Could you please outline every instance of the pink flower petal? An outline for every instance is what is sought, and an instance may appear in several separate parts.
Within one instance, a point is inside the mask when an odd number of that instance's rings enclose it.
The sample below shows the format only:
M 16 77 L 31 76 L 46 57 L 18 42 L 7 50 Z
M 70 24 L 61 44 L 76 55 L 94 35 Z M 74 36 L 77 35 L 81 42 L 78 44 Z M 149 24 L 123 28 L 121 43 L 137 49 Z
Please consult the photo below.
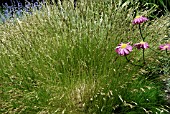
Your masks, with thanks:
M 148 20 L 147 18 L 142 16 L 139 16 L 135 18 L 132 22 L 132 24 L 140 24 Z
M 117 54 L 118 54 L 122 56 L 128 55 L 132 50 L 132 46 L 128 45 L 131 43 L 122 43 L 118 45 L 115 50 Z

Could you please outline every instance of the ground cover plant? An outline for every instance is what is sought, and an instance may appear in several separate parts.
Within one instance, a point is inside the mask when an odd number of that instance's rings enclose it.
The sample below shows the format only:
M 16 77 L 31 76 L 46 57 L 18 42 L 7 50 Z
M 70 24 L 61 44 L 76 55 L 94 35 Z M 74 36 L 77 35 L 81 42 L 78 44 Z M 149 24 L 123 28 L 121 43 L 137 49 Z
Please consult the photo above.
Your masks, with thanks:
M 33 12 L 31 16 L 26 14 L 19 19 L 15 18 L 13 22 L 7 22 L 0 25 L 0 99 L 0 113 L 48 113 L 71 113 L 75 114 L 92 113 L 100 114 L 119 113 L 158 113 L 169 114 L 169 108 L 165 99 L 166 95 L 161 84 L 163 77 L 168 77 L 169 69 L 165 65 L 169 65 L 167 61 L 169 61 L 168 57 L 169 51 L 162 51 L 158 49 L 159 45 L 168 43 L 169 39 L 168 33 L 169 15 L 157 19 L 151 20 L 141 24 L 142 35 L 146 37 L 145 41 L 149 44 L 149 48 L 145 52 L 145 64 L 143 64 L 143 52 L 136 49 L 131 52 L 128 57 L 132 63 L 141 63 L 143 67 L 133 65 L 123 57 L 117 54 L 115 49 L 120 42 L 139 42 L 140 38 L 140 33 L 138 26 L 134 26 L 132 22 L 134 15 L 135 8 L 129 8 L 128 2 L 122 3 L 109 0 L 101 1 L 83 1 L 79 2 L 75 10 L 72 4 L 68 4 L 64 1 L 63 10 L 59 10 L 54 6 L 48 6 L 37 11 Z M 138 12 L 141 15 L 148 17 L 152 10 L 142 10 Z

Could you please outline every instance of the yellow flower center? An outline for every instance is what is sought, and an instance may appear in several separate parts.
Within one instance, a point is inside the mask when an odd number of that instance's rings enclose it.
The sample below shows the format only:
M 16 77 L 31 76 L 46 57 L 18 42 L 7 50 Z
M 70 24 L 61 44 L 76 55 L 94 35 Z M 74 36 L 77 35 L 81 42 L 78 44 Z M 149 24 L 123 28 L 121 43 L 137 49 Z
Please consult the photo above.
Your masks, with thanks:
M 127 44 L 122 44 L 121 47 L 123 49 L 127 47 Z
M 142 16 L 137 16 L 134 18 L 140 18 Z
M 164 49 L 167 49 L 168 48 L 167 44 L 165 47 L 164 45 Z
M 145 44 L 145 42 L 141 41 L 140 44 Z

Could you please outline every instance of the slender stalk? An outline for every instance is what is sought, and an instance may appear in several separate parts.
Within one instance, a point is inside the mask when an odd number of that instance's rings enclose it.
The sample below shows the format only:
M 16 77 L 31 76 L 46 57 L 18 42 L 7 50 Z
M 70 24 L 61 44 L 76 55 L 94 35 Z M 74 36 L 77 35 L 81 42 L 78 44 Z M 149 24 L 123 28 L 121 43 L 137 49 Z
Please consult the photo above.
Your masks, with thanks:
M 142 34 L 142 31 L 139 23 L 139 28 L 141 37 L 144 42 L 145 39 Z
M 141 37 L 144 43 L 145 38 L 143 37 L 142 32 L 140 25 L 139 23 L 139 28 Z M 144 56 L 145 49 L 143 49 L 143 64 L 145 64 L 145 54 Z
M 127 61 L 127 62 L 131 62 L 127 57 L 126 55 L 125 57 Z
M 168 50 L 166 48 L 166 55 L 168 55 Z
M 145 49 L 143 49 L 143 64 L 145 64 L 145 54 L 144 53 Z

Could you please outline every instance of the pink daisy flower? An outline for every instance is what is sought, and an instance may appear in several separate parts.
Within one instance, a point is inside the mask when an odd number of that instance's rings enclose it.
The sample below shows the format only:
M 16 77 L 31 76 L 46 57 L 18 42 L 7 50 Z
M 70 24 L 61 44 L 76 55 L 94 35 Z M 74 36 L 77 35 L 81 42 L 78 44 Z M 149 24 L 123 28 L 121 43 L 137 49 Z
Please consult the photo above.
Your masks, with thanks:
M 132 46 L 128 44 L 131 44 L 129 43 L 122 43 L 118 45 L 115 50 L 119 55 L 124 56 L 129 54 L 132 50 Z
M 146 21 L 148 21 L 148 18 L 141 16 L 136 16 L 134 20 L 133 19 L 132 24 L 140 24 Z
M 160 45 L 159 48 L 161 50 L 170 50 L 170 44 L 163 44 L 165 45 Z
M 142 42 L 138 43 L 137 42 L 134 46 L 138 49 L 142 49 L 140 48 L 145 49 L 149 48 L 149 46 L 147 42 L 140 41 Z

